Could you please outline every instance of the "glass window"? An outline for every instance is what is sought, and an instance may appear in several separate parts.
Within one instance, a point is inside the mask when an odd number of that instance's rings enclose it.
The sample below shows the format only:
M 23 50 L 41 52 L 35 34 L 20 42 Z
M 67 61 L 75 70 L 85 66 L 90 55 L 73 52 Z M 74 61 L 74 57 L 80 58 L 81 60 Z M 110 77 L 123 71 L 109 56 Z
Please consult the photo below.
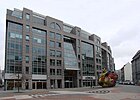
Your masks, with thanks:
M 29 74 L 29 67 L 26 67 L 26 74 Z
M 50 32 L 50 38 L 54 39 L 55 37 L 55 33 L 54 32 Z
M 57 69 L 57 75 L 61 75 L 61 69 Z
M 26 41 L 29 41 L 30 38 L 29 35 L 26 35 Z
M 55 59 L 50 59 L 50 66 L 55 66 Z
M 56 45 L 57 48 L 61 48 L 61 43 L 59 42 L 57 42 Z
M 55 69 L 50 69 L 50 75 L 55 75 Z
M 56 38 L 57 40 L 61 40 L 61 34 L 57 33 L 56 34 Z
M 50 25 L 50 29 L 51 28 L 55 29 L 55 23 L 53 21 Z
M 25 60 L 26 58 L 26 63 L 29 63 L 29 56 L 26 56 Z
M 55 47 L 55 42 L 54 41 L 50 41 L 50 47 Z
M 30 29 L 29 25 L 26 25 L 26 32 L 29 32 L 30 30 Z
M 80 36 L 80 32 L 81 31 L 77 30 L 77 35 Z
M 26 20 L 30 20 L 30 15 L 26 13 Z
M 56 57 L 61 57 L 62 56 L 62 52 L 60 51 L 56 51 Z
M 45 18 L 40 16 L 34 15 L 33 15 L 32 19 L 33 23 L 40 24 L 41 25 L 45 25 Z
M 55 50 L 50 50 L 50 55 L 51 57 L 55 57 Z
M 16 34 L 14 33 L 10 33 L 10 37 L 13 38 L 17 37 L 16 36 Z
M 57 66 L 61 66 L 61 60 L 57 60 Z
M 29 53 L 29 45 L 26 45 L 26 53 Z
M 59 24 L 56 23 L 55 27 L 57 30 L 61 30 L 61 26 L 60 28 Z

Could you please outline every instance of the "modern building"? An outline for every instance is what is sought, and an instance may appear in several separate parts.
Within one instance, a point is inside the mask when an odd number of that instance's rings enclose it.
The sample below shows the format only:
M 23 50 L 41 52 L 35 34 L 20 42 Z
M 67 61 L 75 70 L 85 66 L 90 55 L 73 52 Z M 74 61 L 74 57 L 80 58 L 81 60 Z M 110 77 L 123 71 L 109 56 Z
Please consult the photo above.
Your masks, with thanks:
M 124 83 L 124 81 L 128 81 L 132 82 L 132 67 L 130 63 L 129 62 L 125 64 L 121 69 L 121 79 Z
M 140 84 L 140 49 L 134 56 L 132 59 L 131 64 L 132 62 L 132 68 L 133 80 L 136 84 Z
M 101 43 L 101 38 L 95 34 L 91 34 L 85 31 L 79 27 L 67 24 L 60 20 L 47 16 L 36 13 L 31 10 L 24 8 L 23 11 L 17 9 L 11 10 L 7 9 L 6 22 L 6 30 L 5 67 L 5 90 L 10 90 L 17 89 L 18 86 L 23 89 L 38 89 L 61 88 L 70 88 L 88 86 L 92 86 L 97 85 L 98 77 L 103 67 L 105 67 L 113 71 L 115 66 L 110 47 Z M 102 63 L 104 64 L 102 67 Z

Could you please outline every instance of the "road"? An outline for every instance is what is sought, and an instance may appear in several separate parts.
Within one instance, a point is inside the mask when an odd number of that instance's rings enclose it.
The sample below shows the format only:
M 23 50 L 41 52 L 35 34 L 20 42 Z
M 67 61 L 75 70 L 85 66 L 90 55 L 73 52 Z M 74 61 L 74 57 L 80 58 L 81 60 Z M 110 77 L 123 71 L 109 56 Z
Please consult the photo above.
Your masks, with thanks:
M 96 88 L 81 88 L 65 89 L 61 89 L 41 90 L 23 91 L 21 93 L 11 92 L 13 91 L 4 92 L 0 92 L 0 100 L 140 100 L 140 86 L 124 85 L 117 85 L 116 87 L 108 88 L 94 87 Z

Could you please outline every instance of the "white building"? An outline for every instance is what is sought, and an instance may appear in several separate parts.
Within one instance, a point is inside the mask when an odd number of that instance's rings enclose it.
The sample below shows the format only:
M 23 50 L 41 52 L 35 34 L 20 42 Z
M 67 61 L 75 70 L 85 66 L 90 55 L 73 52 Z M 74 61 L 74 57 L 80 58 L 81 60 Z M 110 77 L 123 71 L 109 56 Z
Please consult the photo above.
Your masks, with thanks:
M 127 80 L 132 81 L 132 66 L 128 61 L 128 63 L 124 65 L 124 80 L 126 81 Z

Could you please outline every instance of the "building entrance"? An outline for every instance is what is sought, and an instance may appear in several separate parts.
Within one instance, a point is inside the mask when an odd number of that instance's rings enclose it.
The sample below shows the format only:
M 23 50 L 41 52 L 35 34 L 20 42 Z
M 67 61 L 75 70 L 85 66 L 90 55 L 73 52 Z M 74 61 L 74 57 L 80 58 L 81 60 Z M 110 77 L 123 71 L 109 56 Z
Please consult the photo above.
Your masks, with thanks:
M 77 87 L 77 71 L 73 70 L 66 70 L 65 73 L 65 88 L 72 88 Z

